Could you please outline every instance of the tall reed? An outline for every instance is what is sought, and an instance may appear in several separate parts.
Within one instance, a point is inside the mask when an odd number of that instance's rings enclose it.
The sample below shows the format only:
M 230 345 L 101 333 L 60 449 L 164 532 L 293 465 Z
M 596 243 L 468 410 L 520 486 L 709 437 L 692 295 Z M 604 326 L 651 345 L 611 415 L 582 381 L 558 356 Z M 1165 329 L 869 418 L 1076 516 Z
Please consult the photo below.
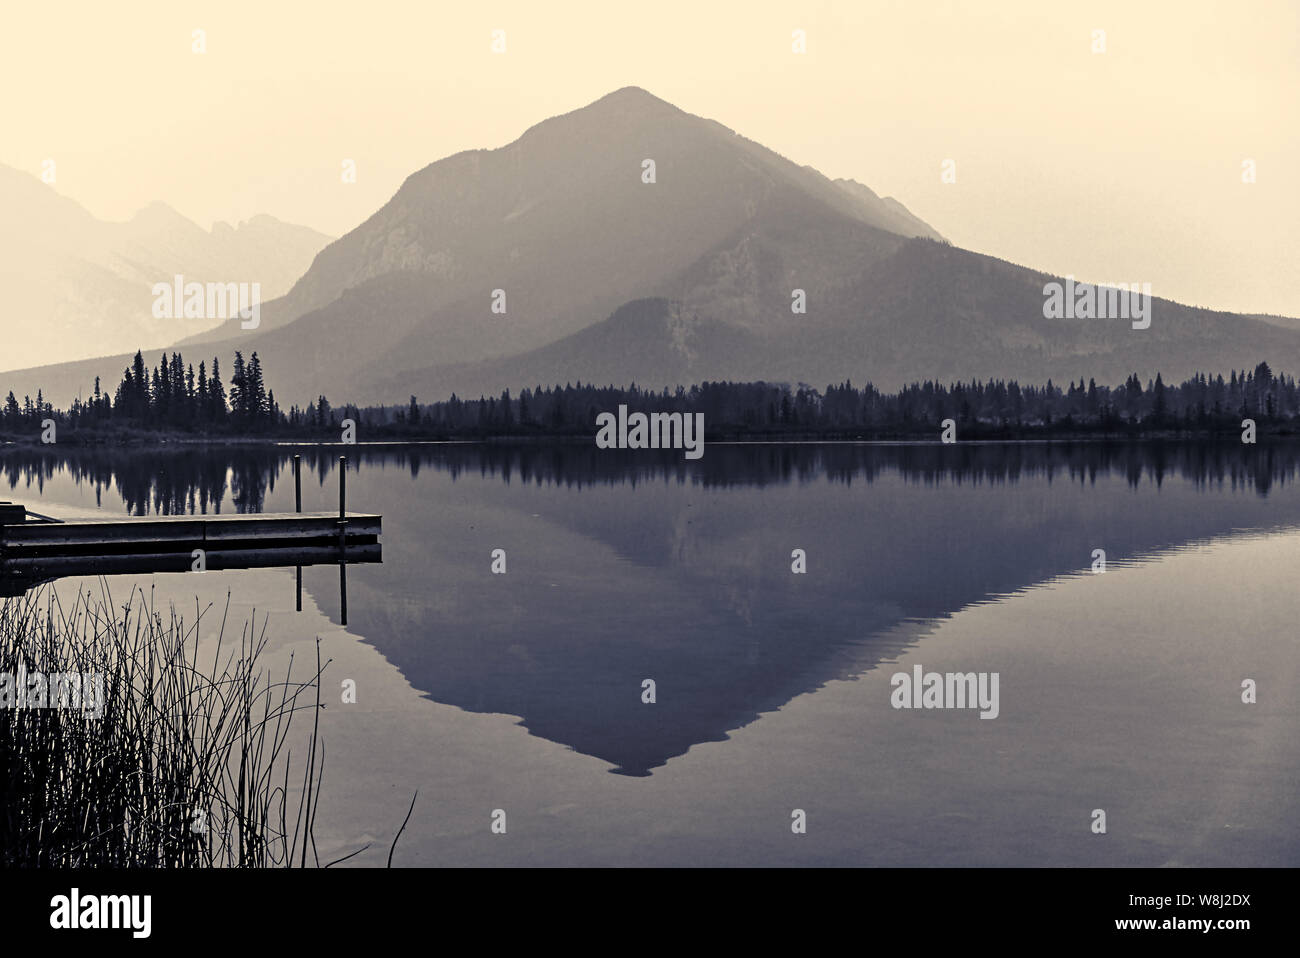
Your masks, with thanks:
M 265 629 L 246 622 L 236 643 L 227 636 L 228 597 L 213 644 L 211 663 L 199 661 L 200 625 L 213 609 L 207 606 L 187 622 L 171 605 L 165 613 L 155 608 L 153 595 L 137 588 L 122 606 L 115 603 L 104 579 L 97 595 L 85 590 L 67 607 L 51 586 L 0 603 L 0 675 L 16 676 L 20 672 L 102 674 L 104 697 L 97 714 L 70 707 L 0 707 L 0 784 L 5 805 L 0 830 L 0 864 L 6 867 L 81 868 L 106 867 L 291 867 L 317 864 L 313 830 L 325 752 L 318 736 L 321 664 L 318 639 L 315 670 L 300 681 L 293 678 L 293 657 L 279 682 L 257 664 L 266 646 Z M 305 708 L 314 714 L 295 771 L 289 736 L 294 715 Z

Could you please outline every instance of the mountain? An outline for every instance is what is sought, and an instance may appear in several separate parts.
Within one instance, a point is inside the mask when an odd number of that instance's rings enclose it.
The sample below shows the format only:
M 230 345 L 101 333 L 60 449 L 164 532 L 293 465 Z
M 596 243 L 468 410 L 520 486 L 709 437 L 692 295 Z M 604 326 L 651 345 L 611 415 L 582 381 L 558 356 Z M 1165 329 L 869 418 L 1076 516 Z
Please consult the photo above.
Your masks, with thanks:
M 922 236 L 934 239 L 943 239 L 933 229 L 913 215 L 898 201 L 891 197 L 880 197 L 868 187 L 851 179 L 837 179 L 832 181 L 860 205 L 864 211 L 870 211 L 871 217 L 869 221 L 898 234 L 906 236 Z
M 370 401 L 385 398 L 373 388 L 397 372 L 450 362 L 474 362 L 541 346 L 596 323 L 630 299 L 661 294 L 705 255 L 747 232 L 824 229 L 855 236 L 857 256 L 885 256 L 907 236 L 939 234 L 898 206 L 861 187 L 838 184 L 708 120 L 695 117 L 637 88 L 626 88 L 577 111 L 539 123 L 506 148 L 459 153 L 413 174 L 385 206 L 350 234 L 327 247 L 286 297 L 264 307 L 258 336 L 244 335 L 235 320 L 179 346 L 235 340 L 257 349 L 277 380 L 278 395 L 309 399 L 322 390 Z M 491 312 L 491 294 L 496 288 L 505 292 L 505 315 Z M 643 183 L 643 162 L 655 162 L 655 183 Z
M 602 322 L 539 349 L 492 361 L 437 366 L 392 377 L 380 390 L 387 396 L 419 395 L 435 382 L 438 398 L 453 392 L 465 397 L 579 381 L 659 388 L 710 380 L 804 382 L 820 388 L 847 380 L 890 390 L 927 378 L 945 382 L 1013 378 L 1025 383 L 1078 381 L 1082 377 L 1115 386 L 1136 370 L 1144 381 L 1162 371 L 1167 381 L 1179 381 L 1195 372 L 1252 369 L 1261 359 L 1289 372 L 1300 370 L 1300 332 L 1251 317 L 1190 307 L 1153 297 L 1151 328 L 1136 331 L 1127 319 L 1045 319 L 1043 285 L 1057 278 L 996 259 L 919 237 L 904 243 L 896 253 L 857 271 L 840 273 L 845 284 L 810 295 L 807 315 L 792 315 L 780 289 L 767 290 L 763 302 L 732 303 L 731 292 L 696 284 L 680 297 L 645 299 L 625 305 Z M 776 261 L 768 254 L 772 274 L 785 274 L 791 259 Z M 762 284 L 747 279 L 743 287 L 762 290 Z
M 263 305 L 260 329 L 245 332 L 235 320 L 180 343 L 188 359 L 258 350 L 281 405 L 308 402 L 323 393 L 336 403 L 403 402 L 411 393 L 427 400 L 567 381 L 672 386 L 708 379 L 763 379 L 824 385 L 846 379 L 892 388 L 913 380 L 1012 377 L 1027 381 L 1089 377 L 1115 384 L 1131 373 L 1176 381 L 1197 371 L 1252 367 L 1263 358 L 1277 369 L 1300 370 L 1300 333 L 1280 323 L 1155 300 L 1151 328 L 1135 331 L 1126 320 L 1043 318 L 1045 273 L 954 247 L 897 202 L 851 180 L 834 180 L 636 88 L 625 88 L 571 113 L 542 121 L 506 147 L 455 154 L 412 174 L 389 201 L 362 225 L 326 247 L 284 297 Z M 92 362 L 0 375 L 0 392 L 45 393 L 60 403 L 99 374 L 117 381 L 128 355 Z M 791 312 L 793 290 L 806 295 L 807 313 Z M 504 290 L 505 313 L 492 312 L 494 290 Z M 654 160 L 654 183 L 642 180 L 646 159 Z
M 0 205 L 6 213 L 0 236 L 0 280 L 5 290 L 5 311 L 20 332 L 7 334 L 0 343 L 0 370 L 166 345 L 220 320 L 154 318 L 152 285 L 182 275 L 188 282 L 260 282 L 263 299 L 282 295 L 330 238 L 304 227 L 286 224 L 269 216 L 257 216 L 235 227 L 219 222 L 208 232 L 164 204 L 153 203 L 126 222 L 103 222 L 34 176 L 0 165 Z

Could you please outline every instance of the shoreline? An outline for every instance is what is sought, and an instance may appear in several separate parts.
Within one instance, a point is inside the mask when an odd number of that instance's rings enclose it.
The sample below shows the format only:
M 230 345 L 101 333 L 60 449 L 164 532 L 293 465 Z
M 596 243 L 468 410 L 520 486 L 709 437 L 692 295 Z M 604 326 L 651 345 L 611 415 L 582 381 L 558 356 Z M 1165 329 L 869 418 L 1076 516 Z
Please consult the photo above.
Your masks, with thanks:
M 1013 435 L 981 434 L 947 443 L 933 437 L 934 431 L 873 435 L 804 432 L 788 434 L 722 432 L 716 436 L 705 435 L 704 445 L 870 445 L 887 446 L 910 445 L 999 445 L 1176 443 L 1241 444 L 1239 432 L 1154 430 L 1149 432 L 1125 433 L 1062 432 L 1043 435 Z M 299 447 L 378 448 L 465 445 L 594 445 L 595 434 L 560 433 L 543 435 L 531 434 L 482 435 L 469 438 L 390 437 L 347 443 L 338 440 L 272 436 L 258 437 L 197 436 L 181 434 L 162 436 L 71 436 L 53 444 L 37 440 L 0 438 L 0 449 L 33 449 L 45 447 L 119 448 L 175 446 L 210 447 Z M 1288 429 L 1274 431 L 1262 427 L 1257 434 L 1259 438 L 1286 442 L 1300 440 L 1300 432 Z

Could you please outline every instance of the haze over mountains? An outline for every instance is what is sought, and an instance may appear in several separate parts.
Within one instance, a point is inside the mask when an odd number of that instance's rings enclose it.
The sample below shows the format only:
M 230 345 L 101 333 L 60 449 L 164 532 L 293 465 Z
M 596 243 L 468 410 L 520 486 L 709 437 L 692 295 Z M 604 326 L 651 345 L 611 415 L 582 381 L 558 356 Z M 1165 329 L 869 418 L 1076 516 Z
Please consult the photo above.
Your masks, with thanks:
M 282 407 L 327 394 L 333 402 L 403 402 L 411 393 L 428 400 L 573 381 L 669 387 L 711 379 L 873 383 L 891 389 L 918 379 L 1123 380 L 1129 373 L 1178 379 L 1197 371 L 1252 367 L 1262 359 L 1289 371 L 1300 368 L 1300 333 L 1283 325 L 1156 300 L 1150 329 L 1133 330 L 1126 319 L 1044 319 L 1044 274 L 951 246 L 901 204 L 850 180 L 828 180 L 707 119 L 690 115 L 638 88 L 624 88 L 577 111 L 543 121 L 503 148 L 458 153 L 412 174 L 389 202 L 359 227 L 324 248 L 284 297 L 263 305 L 260 329 L 244 332 L 235 320 L 181 342 L 187 360 L 257 350 Z M 0 392 L 44 392 L 59 404 L 100 375 L 115 383 L 133 349 L 105 360 L 0 375 Z M 807 314 L 791 312 L 793 289 L 806 291 Z M 506 313 L 492 312 L 493 290 L 504 290 Z M 655 183 L 643 182 L 643 160 L 655 162 Z M 1141 275 L 1095 278 L 1140 283 Z
M 161 319 L 153 316 L 153 283 L 171 282 L 177 273 L 197 282 L 259 282 L 264 299 L 284 294 L 331 237 L 263 215 L 233 227 L 223 222 L 206 231 L 163 203 L 153 203 L 125 222 L 104 222 L 33 175 L 0 164 L 0 208 L 4 211 L 0 234 L 0 280 L 3 284 L 5 321 L 22 327 L 22 334 L 0 338 L 0 369 L 11 369 L 119 352 L 125 347 L 161 347 L 216 322 L 199 319 Z

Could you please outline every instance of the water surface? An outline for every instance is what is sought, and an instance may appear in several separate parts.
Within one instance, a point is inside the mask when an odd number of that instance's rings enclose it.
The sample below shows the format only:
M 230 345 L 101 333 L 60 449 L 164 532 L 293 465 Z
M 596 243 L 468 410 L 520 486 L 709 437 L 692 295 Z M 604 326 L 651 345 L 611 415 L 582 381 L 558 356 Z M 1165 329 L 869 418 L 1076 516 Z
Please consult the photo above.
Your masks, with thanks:
M 326 689 L 356 680 L 357 704 L 329 703 L 323 728 L 329 755 L 320 833 L 330 852 L 377 843 L 353 863 L 380 864 L 414 790 L 421 795 L 395 861 L 405 864 L 1300 864 L 1297 810 L 1300 661 L 1293 638 L 1300 509 L 1295 446 L 1069 444 L 711 446 L 697 463 L 669 453 L 600 451 L 587 446 L 452 446 L 304 448 L 304 508 L 334 507 L 339 452 L 349 455 L 348 508 L 384 514 L 384 564 L 348 568 L 348 627 L 340 626 L 337 570 L 307 568 L 304 612 L 294 613 L 293 570 L 121 577 L 114 590 L 142 585 L 183 606 L 232 597 L 232 616 L 267 615 L 272 657 L 313 656 L 316 635 L 330 658 Z M 0 496 L 58 516 L 293 510 L 292 449 L 187 447 L 172 450 L 0 451 Z M 889 676 L 919 663 L 925 670 L 1000 673 L 1000 717 L 988 722 L 970 710 L 893 710 Z M 1260 682 L 1258 704 L 1240 703 L 1242 679 Z M 490 833 L 491 812 L 507 811 L 507 834 Z M 792 810 L 807 813 L 808 834 L 791 833 Z M 1107 834 L 1090 831 L 1095 808 L 1107 810 Z M 495 549 L 505 550 L 507 574 L 490 572 Z M 807 574 L 792 574 L 792 551 L 806 554 Z M 1096 549 L 1106 551 L 1106 574 L 1092 573 Z M 655 704 L 642 701 L 645 679 L 655 682 Z

